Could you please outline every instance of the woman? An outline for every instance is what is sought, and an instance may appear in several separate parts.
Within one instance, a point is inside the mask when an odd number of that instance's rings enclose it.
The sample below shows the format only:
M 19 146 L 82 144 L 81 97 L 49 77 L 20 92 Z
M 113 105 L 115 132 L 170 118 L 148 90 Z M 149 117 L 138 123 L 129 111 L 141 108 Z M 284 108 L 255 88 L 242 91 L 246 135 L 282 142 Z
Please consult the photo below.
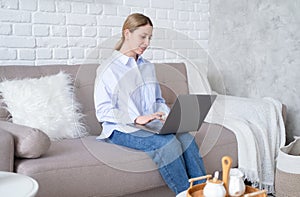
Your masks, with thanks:
M 146 152 L 156 164 L 162 177 L 170 188 L 177 194 L 185 190 L 189 187 L 188 179 L 194 177 L 198 177 L 206 174 L 202 159 L 199 154 L 199 150 L 194 140 L 193 136 L 187 133 L 178 135 L 171 134 L 165 135 L 159 135 L 127 126 L 127 123 L 145 124 L 154 121 L 163 121 L 163 117 L 168 114 L 169 109 L 161 95 L 161 91 L 155 75 L 155 66 L 141 56 L 149 45 L 152 36 L 153 26 L 151 20 L 147 17 L 141 14 L 136 13 L 128 16 L 124 23 L 122 31 L 122 38 L 115 48 L 113 55 L 98 69 L 95 85 L 95 102 L 96 114 L 98 121 L 102 123 L 103 129 L 101 135 L 96 139 L 104 139 L 108 142 L 135 149 Z

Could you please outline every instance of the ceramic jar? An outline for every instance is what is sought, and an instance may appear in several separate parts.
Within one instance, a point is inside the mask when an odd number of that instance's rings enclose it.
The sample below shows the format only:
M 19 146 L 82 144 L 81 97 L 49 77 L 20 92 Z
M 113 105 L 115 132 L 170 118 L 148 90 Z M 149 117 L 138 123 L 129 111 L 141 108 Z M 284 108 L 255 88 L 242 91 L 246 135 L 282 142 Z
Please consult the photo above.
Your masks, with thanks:
M 204 197 L 225 197 L 226 193 L 226 191 L 223 185 L 223 182 L 219 180 L 215 179 L 211 179 L 213 180 L 207 180 L 206 184 L 204 188 L 203 193 Z
M 228 192 L 230 196 L 234 197 L 238 197 L 244 194 L 245 192 L 245 185 L 243 179 L 243 174 L 240 170 L 236 168 L 231 168 L 233 169 L 230 169 L 229 177 Z

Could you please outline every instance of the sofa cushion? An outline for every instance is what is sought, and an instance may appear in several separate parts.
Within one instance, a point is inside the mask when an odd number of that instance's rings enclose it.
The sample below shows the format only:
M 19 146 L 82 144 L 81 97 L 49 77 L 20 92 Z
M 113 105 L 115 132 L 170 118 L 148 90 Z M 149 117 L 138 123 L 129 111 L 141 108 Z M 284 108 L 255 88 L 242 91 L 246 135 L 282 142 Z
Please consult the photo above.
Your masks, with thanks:
M 85 115 L 84 119 L 85 123 L 88 127 L 89 133 L 92 135 L 98 135 L 102 132 L 102 128 L 96 117 L 95 111 L 94 100 L 94 85 L 96 74 L 96 70 L 98 66 L 97 64 L 87 64 L 85 65 L 80 65 L 74 78 L 75 80 L 75 94 L 82 106 L 82 111 Z
M 37 196 L 70 196 L 74 197 L 91 196 L 119 196 L 151 189 L 165 185 L 155 165 L 149 157 L 143 152 L 134 150 L 100 141 L 96 141 L 96 136 L 88 136 L 80 139 L 68 139 L 60 141 L 53 141 L 49 150 L 46 154 L 38 159 L 38 161 L 28 159 L 16 160 L 15 165 L 16 172 L 29 175 L 34 178 L 39 182 L 40 189 Z
M 46 153 L 49 148 L 51 143 L 49 138 L 46 134 L 41 131 L 37 129 L 5 121 L 0 121 L 0 129 L 8 132 L 12 134 L 14 139 L 15 149 L 15 156 L 22 158 L 37 158 Z
M 81 121 L 82 117 L 79 104 L 75 98 L 73 89 L 71 76 L 63 72 L 59 72 L 58 74 L 37 78 L 27 78 L 19 80 L 7 80 L 0 83 L 0 89 L 3 99 L 7 106 L 8 111 L 11 113 L 13 122 L 19 124 L 39 129 L 43 131 L 53 140 L 68 138 L 74 138 L 81 137 L 86 134 L 86 129 Z
M 170 63 L 166 64 L 162 63 L 156 63 L 155 66 L 157 79 L 160 85 L 162 96 L 165 100 L 167 104 L 170 108 L 175 101 L 178 94 L 188 94 L 189 90 L 188 89 L 188 83 L 186 69 L 185 64 L 181 63 Z

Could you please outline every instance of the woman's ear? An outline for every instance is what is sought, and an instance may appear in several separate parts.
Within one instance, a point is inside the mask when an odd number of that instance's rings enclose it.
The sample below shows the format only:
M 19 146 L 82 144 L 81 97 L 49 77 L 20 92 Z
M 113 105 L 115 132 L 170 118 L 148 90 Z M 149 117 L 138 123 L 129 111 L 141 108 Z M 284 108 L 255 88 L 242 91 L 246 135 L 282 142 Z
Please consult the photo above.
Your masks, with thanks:
M 126 41 L 129 37 L 130 32 L 129 29 L 125 29 L 124 32 L 124 37 Z

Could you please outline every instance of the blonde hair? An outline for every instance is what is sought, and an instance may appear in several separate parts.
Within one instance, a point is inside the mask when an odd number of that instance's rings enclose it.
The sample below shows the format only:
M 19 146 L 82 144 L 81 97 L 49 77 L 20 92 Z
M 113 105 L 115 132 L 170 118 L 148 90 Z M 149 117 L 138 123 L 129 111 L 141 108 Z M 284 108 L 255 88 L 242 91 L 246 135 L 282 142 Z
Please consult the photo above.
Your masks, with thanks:
M 142 26 L 147 25 L 153 26 L 152 22 L 151 22 L 150 18 L 142 14 L 138 13 L 134 13 L 134 14 L 129 15 L 125 21 L 122 28 L 122 34 L 121 38 L 117 43 L 115 47 L 115 50 L 120 50 L 123 44 L 125 39 L 124 35 L 124 31 L 127 29 L 131 32 L 135 31 L 137 28 Z

